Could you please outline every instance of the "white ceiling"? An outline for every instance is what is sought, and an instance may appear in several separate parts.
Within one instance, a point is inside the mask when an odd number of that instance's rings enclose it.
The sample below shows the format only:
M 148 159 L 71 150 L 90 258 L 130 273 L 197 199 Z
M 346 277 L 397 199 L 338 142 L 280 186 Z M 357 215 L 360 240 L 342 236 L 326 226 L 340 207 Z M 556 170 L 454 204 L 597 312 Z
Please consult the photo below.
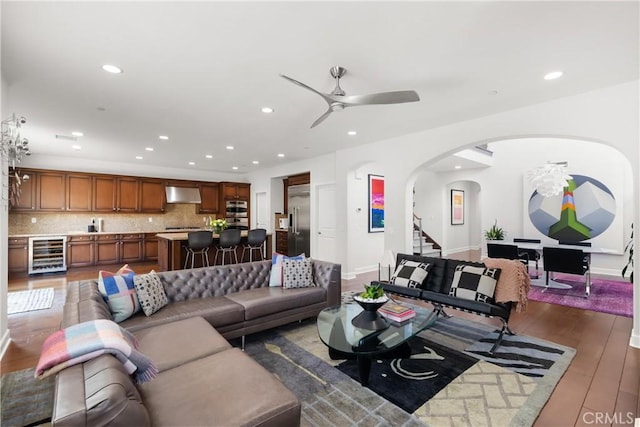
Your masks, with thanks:
M 2 7 L 2 75 L 8 89 L 3 95 L 4 114 L 14 112 L 29 119 L 22 132 L 30 139 L 33 157 L 46 155 L 127 163 L 131 173 L 139 165 L 231 173 L 234 165 L 239 173 L 401 135 L 638 79 L 639 65 L 638 2 L 280 2 L 2 2 Z M 335 86 L 328 70 L 336 64 L 349 69 L 341 84 L 347 95 L 414 89 L 422 99 L 416 103 L 350 108 L 334 115 L 312 130 L 309 125 L 327 109 L 326 103 L 318 96 L 278 77 L 282 73 L 327 93 Z M 125 72 L 116 76 L 100 70 L 104 63 L 119 65 Z M 76 129 L 85 133 L 76 142 L 55 138 L 55 134 L 68 136 Z M 565 72 L 560 80 L 544 81 L 543 74 L 557 69 Z M 276 109 L 270 116 L 259 111 L 264 105 Z M 170 136 L 168 142 L 157 139 L 162 134 Z M 347 136 L 348 130 L 357 130 L 358 136 Z M 73 143 L 82 145 L 81 151 L 72 150 Z

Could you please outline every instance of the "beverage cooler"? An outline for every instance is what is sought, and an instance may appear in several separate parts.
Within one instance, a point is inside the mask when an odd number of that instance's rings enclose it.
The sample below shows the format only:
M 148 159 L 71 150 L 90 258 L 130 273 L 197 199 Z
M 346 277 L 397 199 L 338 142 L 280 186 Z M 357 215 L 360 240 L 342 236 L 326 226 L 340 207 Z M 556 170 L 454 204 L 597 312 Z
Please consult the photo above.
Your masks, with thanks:
M 29 246 L 28 273 L 33 274 L 66 271 L 66 236 L 55 236 L 51 237 L 29 237 Z

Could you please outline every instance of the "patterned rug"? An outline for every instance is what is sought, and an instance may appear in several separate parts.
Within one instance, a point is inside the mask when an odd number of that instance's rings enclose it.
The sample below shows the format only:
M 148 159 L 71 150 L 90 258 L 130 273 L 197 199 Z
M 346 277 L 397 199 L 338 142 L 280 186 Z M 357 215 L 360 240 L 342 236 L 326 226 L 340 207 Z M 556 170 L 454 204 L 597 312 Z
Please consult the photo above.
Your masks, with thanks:
M 31 368 L 2 375 L 1 380 L 1 426 L 6 427 L 15 427 L 37 425 L 49 421 L 52 415 L 54 395 L 54 376 L 41 380 L 34 378 L 35 369 Z
M 532 286 L 528 296 L 530 300 L 600 312 L 629 317 L 633 317 L 633 285 L 628 282 L 599 279 L 591 279 L 590 297 L 585 298 L 585 279 L 578 276 L 556 274 L 553 281 L 570 287 L 567 289 L 550 289 L 543 293 L 544 276 L 531 282 L 537 286 Z
M 547 362 L 541 363 L 538 373 L 542 376 L 528 376 L 517 372 L 505 362 L 504 351 L 493 358 L 474 354 L 474 344 L 483 339 L 490 340 L 495 328 L 455 317 L 448 319 L 439 319 L 433 328 L 419 334 L 418 346 L 432 343 L 429 353 L 446 347 L 447 353 L 464 353 L 461 357 L 473 356 L 470 367 L 462 372 L 449 375 L 441 389 L 410 413 L 403 410 L 389 398 L 362 386 L 348 375 L 334 368 L 344 362 L 330 359 L 325 345 L 319 340 L 314 319 L 247 337 L 246 352 L 276 375 L 298 396 L 302 403 L 302 425 L 312 426 L 379 425 L 409 426 L 420 425 L 438 426 L 469 425 L 505 426 L 509 425 L 528 426 L 532 424 L 576 353 L 573 349 L 529 337 L 517 337 L 514 341 L 531 342 L 550 349 Z M 388 393 L 396 395 L 393 400 L 403 399 L 402 394 L 415 394 L 417 389 L 426 392 L 436 387 L 419 385 L 412 388 L 391 386 Z M 372 368 L 370 383 L 390 381 L 390 371 L 378 367 L 377 361 Z M 395 362 L 403 366 L 408 360 L 403 359 Z
M 54 288 L 41 288 L 39 289 L 35 289 L 23 291 L 9 292 L 7 300 L 8 314 L 14 314 L 31 311 L 51 308 L 54 297 Z

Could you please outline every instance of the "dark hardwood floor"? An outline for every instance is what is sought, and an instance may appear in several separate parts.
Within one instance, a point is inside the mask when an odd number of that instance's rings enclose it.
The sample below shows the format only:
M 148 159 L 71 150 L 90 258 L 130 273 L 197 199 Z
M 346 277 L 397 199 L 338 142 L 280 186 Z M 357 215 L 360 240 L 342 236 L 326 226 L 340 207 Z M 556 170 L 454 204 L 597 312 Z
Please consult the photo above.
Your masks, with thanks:
M 575 348 L 578 352 L 534 424 L 536 426 L 631 425 L 639 412 L 640 366 L 640 350 L 628 346 L 633 319 L 624 317 L 530 301 L 526 312 L 513 314 L 509 324 L 514 332 L 532 336 Z M 74 268 L 65 275 L 13 278 L 9 279 L 9 291 L 48 287 L 55 287 L 54 305 L 51 309 L 11 315 L 8 324 L 12 341 L 1 362 L 1 372 L 9 372 L 36 366 L 42 344 L 45 338 L 59 327 L 67 282 L 97 277 L 98 268 Z M 351 280 L 343 280 L 343 290 L 359 290 L 369 281 L 377 278 L 377 273 L 368 273 Z M 450 310 L 451 314 L 499 326 L 499 321 Z M 144 273 L 157 268 L 156 264 L 130 264 L 137 273 Z M 479 260 L 479 252 L 468 252 L 454 256 L 461 259 Z M 103 270 L 116 271 L 120 266 L 102 266 Z

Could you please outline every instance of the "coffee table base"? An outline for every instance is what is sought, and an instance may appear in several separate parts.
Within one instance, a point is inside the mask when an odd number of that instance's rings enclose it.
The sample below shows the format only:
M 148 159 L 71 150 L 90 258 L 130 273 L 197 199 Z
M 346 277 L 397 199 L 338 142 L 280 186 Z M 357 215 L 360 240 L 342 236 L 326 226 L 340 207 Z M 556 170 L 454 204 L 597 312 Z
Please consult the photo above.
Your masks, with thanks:
M 351 360 L 355 359 L 357 360 L 360 383 L 363 386 L 368 386 L 371 368 L 373 360 L 378 358 L 383 359 L 410 358 L 411 352 L 411 348 L 407 341 L 401 344 L 401 345 L 390 351 L 373 355 L 369 354 L 364 354 L 356 355 L 343 352 L 329 348 L 329 355 L 332 360 L 347 359 Z

